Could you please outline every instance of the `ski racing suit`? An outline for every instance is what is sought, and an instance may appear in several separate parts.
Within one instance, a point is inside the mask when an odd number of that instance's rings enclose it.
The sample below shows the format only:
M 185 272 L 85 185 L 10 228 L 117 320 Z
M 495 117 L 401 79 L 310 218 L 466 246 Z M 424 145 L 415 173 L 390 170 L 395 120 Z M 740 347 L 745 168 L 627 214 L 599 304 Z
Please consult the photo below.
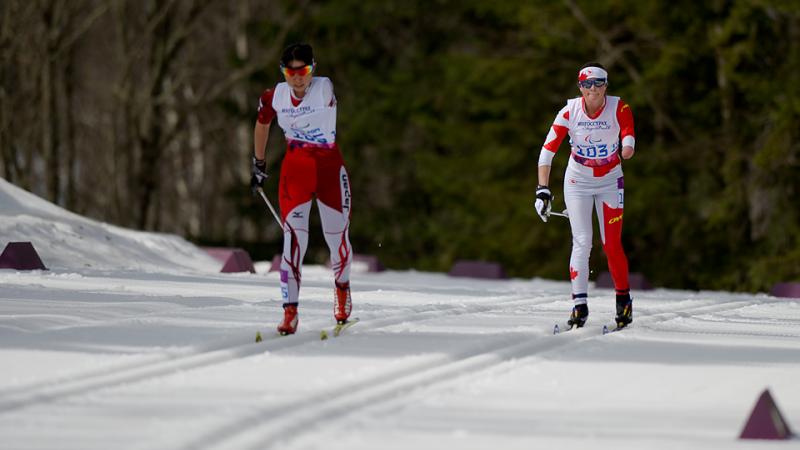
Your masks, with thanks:
M 592 244 L 592 206 L 596 209 L 603 248 L 607 257 L 609 270 L 618 295 L 629 294 L 628 263 L 621 241 L 624 199 L 624 181 L 620 154 L 622 146 L 635 146 L 633 117 L 629 106 L 618 97 L 606 96 L 604 107 L 593 116 L 586 114 L 583 97 L 570 99 L 557 115 L 541 150 L 538 165 L 550 166 L 560 144 L 567 134 L 570 138 L 571 154 L 565 173 L 563 191 L 569 217 L 573 240 L 569 270 L 574 304 L 586 304 L 588 295 L 589 257 Z
M 260 97 L 258 112 L 258 122 L 268 124 L 275 118 L 286 136 L 287 148 L 281 167 L 279 186 L 279 204 L 283 223 L 284 243 L 280 272 L 283 303 L 298 303 L 303 259 L 308 246 L 310 213 L 313 198 L 316 198 L 325 239 L 331 253 L 331 261 L 336 283 L 345 283 L 349 281 L 352 252 L 349 236 L 349 228 L 351 209 L 351 195 L 349 179 L 340 150 L 335 141 L 337 105 L 332 83 L 327 77 L 314 77 L 303 99 L 295 98 L 289 85 L 285 82 L 277 84 L 275 88 L 266 90 Z

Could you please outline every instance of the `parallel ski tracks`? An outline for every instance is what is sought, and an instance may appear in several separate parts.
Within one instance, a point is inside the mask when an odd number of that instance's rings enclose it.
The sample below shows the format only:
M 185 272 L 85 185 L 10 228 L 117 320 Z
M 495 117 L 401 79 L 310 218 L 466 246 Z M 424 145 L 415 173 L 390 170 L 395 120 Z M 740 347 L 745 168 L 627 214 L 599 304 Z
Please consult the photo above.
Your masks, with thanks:
M 415 391 L 490 368 L 510 359 L 525 357 L 560 347 L 579 340 L 580 336 L 576 335 L 571 339 L 555 339 L 521 340 L 517 334 L 485 345 L 469 347 L 455 354 L 436 356 L 429 359 L 405 366 L 401 369 L 341 386 L 330 392 L 313 394 L 293 401 L 289 404 L 272 405 L 261 408 L 186 445 L 181 449 L 190 450 L 210 448 L 238 448 L 257 449 L 280 448 L 286 444 L 287 437 L 300 434 L 318 424 L 336 422 L 346 416 L 366 407 L 400 398 Z
M 479 344 L 466 348 L 455 354 L 442 355 L 406 366 L 399 370 L 340 386 L 330 392 L 312 394 L 295 400 L 288 404 L 273 404 L 256 410 L 200 437 L 180 448 L 184 450 L 194 450 L 210 448 L 239 448 L 258 449 L 279 448 L 286 445 L 288 437 L 300 435 L 317 425 L 329 427 L 345 417 L 362 409 L 401 398 L 413 392 L 451 381 L 455 377 L 470 376 L 510 360 L 529 357 L 592 339 L 603 338 L 601 334 L 569 333 L 549 338 L 545 337 L 548 333 L 543 330 L 541 339 L 522 339 L 516 334 L 484 344 Z M 733 310 L 751 304 L 743 301 L 731 301 L 722 303 L 706 304 L 684 309 L 678 313 L 664 311 L 638 316 L 636 322 L 652 323 L 678 316 Z M 488 312 L 499 308 L 487 308 Z M 537 302 L 541 305 L 552 302 Z
M 182 449 L 195 449 L 219 447 L 234 448 L 275 448 L 287 436 L 316 424 L 333 420 L 370 406 L 397 399 L 414 391 L 450 381 L 453 377 L 474 374 L 512 359 L 532 356 L 583 341 L 603 337 L 598 334 L 572 333 L 551 337 L 543 329 L 541 339 L 520 339 L 520 333 L 511 333 L 507 336 L 471 346 L 453 354 L 443 354 L 406 366 L 401 369 L 339 387 L 334 392 L 318 393 L 297 399 L 289 404 L 273 404 L 239 417 L 186 444 Z M 223 342 L 194 351 L 163 354 L 143 362 L 49 380 L 17 389 L 0 392 L 0 415 L 5 413 L 119 386 L 141 382 L 183 371 L 210 366 L 271 351 L 295 347 L 319 340 L 318 330 L 310 328 L 294 336 L 283 338 L 270 338 L 261 343 L 243 342 L 249 335 L 240 340 Z M 500 311 L 516 304 L 533 307 L 559 302 L 561 297 L 554 296 L 530 301 L 530 296 L 518 295 L 488 302 L 456 305 L 427 305 L 423 308 L 402 311 L 387 317 L 365 321 L 352 331 L 359 334 L 408 322 L 417 322 L 449 316 Z M 673 309 L 637 315 L 633 326 L 699 314 L 723 312 L 751 305 L 748 301 L 728 301 L 700 305 L 678 311 Z
M 319 329 L 309 328 L 293 336 L 281 337 L 271 335 L 259 343 L 252 343 L 252 337 L 246 332 L 241 339 L 230 339 L 197 349 L 162 353 L 137 362 L 46 380 L 26 386 L 0 391 L 0 415 L 5 413 L 78 395 L 82 395 L 112 387 L 140 382 L 189 370 L 220 364 L 270 351 L 280 350 L 319 341 Z M 419 309 L 406 310 L 378 319 L 371 319 L 359 325 L 359 330 L 373 330 L 413 321 L 417 322 L 441 317 L 442 314 L 453 315 L 474 314 L 499 310 L 514 304 L 533 305 L 551 303 L 558 299 L 531 301 L 529 296 L 517 295 L 491 302 L 456 305 L 431 304 Z

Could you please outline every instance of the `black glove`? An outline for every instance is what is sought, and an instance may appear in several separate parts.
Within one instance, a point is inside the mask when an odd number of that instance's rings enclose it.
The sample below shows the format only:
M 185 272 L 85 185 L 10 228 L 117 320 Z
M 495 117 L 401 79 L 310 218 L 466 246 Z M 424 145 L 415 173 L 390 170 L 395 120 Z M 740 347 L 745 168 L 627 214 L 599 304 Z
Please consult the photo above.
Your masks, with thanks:
M 259 160 L 253 156 L 252 164 L 253 162 L 252 170 L 252 174 L 250 183 L 251 189 L 254 195 L 256 195 L 259 188 L 264 189 L 264 184 L 269 175 L 266 172 L 266 160 Z
M 538 185 L 536 192 L 536 197 L 535 206 L 537 214 L 539 215 L 544 222 L 547 222 L 551 209 L 551 202 L 553 197 L 548 187 L 546 186 Z

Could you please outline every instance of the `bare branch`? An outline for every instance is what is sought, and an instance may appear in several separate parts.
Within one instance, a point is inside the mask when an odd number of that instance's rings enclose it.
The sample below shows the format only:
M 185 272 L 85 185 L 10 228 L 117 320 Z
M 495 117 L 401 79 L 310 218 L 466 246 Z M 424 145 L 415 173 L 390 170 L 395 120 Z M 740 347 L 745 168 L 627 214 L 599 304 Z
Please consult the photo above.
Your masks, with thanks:
M 54 57 L 58 57 L 66 51 L 68 51 L 92 26 L 100 18 L 107 13 L 110 7 L 108 3 L 102 2 L 97 8 L 96 8 L 76 26 L 68 36 L 63 39 L 53 56 Z
M 243 80 L 251 76 L 263 67 L 264 63 L 260 61 L 248 63 L 238 69 L 231 72 L 229 76 L 220 82 L 211 86 L 204 92 L 196 97 L 197 98 L 195 106 L 202 104 L 211 103 L 227 92 L 234 86 Z M 280 50 L 280 46 L 284 41 L 290 30 L 294 27 L 301 17 L 301 10 L 299 10 L 284 22 L 279 36 L 273 42 L 273 46 L 266 51 L 271 54 L 277 54 Z

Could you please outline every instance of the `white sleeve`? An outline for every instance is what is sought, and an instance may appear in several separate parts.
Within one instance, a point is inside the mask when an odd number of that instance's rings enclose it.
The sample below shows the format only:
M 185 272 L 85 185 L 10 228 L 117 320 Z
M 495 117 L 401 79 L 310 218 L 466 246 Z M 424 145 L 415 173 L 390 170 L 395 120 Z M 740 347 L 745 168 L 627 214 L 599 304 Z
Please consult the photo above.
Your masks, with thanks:
M 333 84 L 330 79 L 325 78 L 322 84 L 323 92 L 323 97 L 327 106 L 331 107 L 336 106 L 336 102 L 337 103 L 334 91 Z
M 568 135 L 569 127 L 569 104 L 567 104 L 557 114 L 545 140 L 545 142 L 540 151 L 538 166 L 551 166 L 555 155 L 563 139 Z
M 542 148 L 539 155 L 538 166 L 551 166 L 555 155 L 555 153 Z

